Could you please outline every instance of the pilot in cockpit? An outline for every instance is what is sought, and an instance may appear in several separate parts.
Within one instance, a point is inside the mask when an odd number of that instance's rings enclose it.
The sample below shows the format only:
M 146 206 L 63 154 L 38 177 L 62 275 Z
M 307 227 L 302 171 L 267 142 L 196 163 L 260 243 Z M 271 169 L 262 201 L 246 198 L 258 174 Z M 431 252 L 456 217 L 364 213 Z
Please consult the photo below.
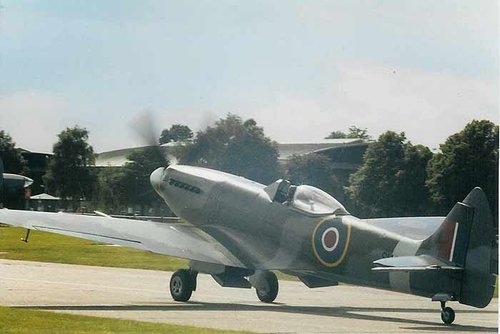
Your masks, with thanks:
M 295 193 L 297 189 L 297 186 L 295 185 L 290 185 L 289 189 L 288 187 L 288 192 L 286 202 L 285 200 L 284 204 L 289 205 L 292 203 L 294 196 Z
M 291 187 L 291 182 L 288 180 L 278 180 L 279 184 L 272 202 L 277 202 L 282 203 L 286 202 L 289 198 L 288 196 L 290 187 Z
M 289 205 L 293 202 L 293 197 L 297 188 L 297 186 L 290 184 L 292 183 L 288 180 L 281 180 L 276 191 L 276 193 L 273 199 L 274 202 L 282 203 L 283 204 Z
M 292 209 L 301 211 L 307 214 L 315 215 L 338 214 L 348 214 L 348 211 L 337 200 L 327 193 L 313 186 L 305 185 L 296 186 L 291 184 L 291 182 L 287 180 L 279 179 L 263 189 L 268 195 L 272 202 L 279 203 L 291 207 Z

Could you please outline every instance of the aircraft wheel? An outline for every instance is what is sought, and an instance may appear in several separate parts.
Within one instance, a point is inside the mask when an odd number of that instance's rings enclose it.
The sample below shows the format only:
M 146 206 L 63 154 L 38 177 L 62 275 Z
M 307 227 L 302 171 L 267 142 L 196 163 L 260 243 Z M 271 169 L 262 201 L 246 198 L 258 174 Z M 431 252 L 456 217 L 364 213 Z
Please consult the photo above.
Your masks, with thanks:
M 446 307 L 442 309 L 441 313 L 441 317 L 442 321 L 446 324 L 452 324 L 455 319 L 455 313 L 453 309 L 449 307 Z
M 270 303 L 274 301 L 277 297 L 279 288 L 278 284 L 278 280 L 276 276 L 273 272 L 268 271 L 263 274 L 263 278 L 265 281 L 265 287 L 260 288 L 256 288 L 256 292 L 259 300 L 266 303 Z
M 195 287 L 195 277 L 190 270 L 184 269 L 180 269 L 175 272 L 171 277 L 170 282 L 170 292 L 173 299 L 177 301 L 185 302 L 189 300 Z

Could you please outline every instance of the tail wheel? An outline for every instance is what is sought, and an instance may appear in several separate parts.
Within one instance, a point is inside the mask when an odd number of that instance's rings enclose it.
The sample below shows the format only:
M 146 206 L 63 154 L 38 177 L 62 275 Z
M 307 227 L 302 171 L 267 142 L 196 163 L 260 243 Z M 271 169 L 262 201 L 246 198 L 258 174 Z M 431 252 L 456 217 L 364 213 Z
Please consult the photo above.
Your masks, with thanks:
M 263 279 L 265 282 L 262 287 L 256 288 L 256 292 L 259 300 L 266 303 L 270 303 L 274 301 L 277 297 L 279 288 L 278 284 L 278 280 L 276 276 L 273 272 L 267 272 L 263 274 Z
M 444 307 L 441 311 L 441 318 L 444 324 L 452 324 L 455 319 L 455 314 L 454 310 L 450 307 Z
M 189 300 L 196 285 L 196 277 L 191 270 L 184 269 L 180 269 L 175 272 L 171 277 L 170 282 L 170 292 L 173 299 L 177 301 L 185 302 Z

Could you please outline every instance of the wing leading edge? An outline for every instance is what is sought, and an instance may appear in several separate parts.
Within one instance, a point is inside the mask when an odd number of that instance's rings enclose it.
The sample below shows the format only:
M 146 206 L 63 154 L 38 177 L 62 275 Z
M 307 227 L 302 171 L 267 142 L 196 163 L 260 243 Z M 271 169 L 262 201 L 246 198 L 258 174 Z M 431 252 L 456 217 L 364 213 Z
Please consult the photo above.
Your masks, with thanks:
M 197 261 L 236 267 L 245 267 L 236 257 L 216 240 L 207 234 L 193 226 L 180 223 L 165 223 L 105 217 L 77 215 L 73 214 L 40 212 L 0 209 L 0 222 L 9 225 L 81 238 L 109 244 L 124 246 Z

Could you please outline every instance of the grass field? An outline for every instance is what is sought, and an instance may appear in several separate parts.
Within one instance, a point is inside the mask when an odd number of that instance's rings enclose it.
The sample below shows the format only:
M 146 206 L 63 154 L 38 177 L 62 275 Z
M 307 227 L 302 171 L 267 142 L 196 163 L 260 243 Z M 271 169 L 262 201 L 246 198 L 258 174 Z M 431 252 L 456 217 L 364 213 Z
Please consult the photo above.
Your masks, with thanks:
M 28 244 L 20 240 L 25 234 L 26 229 L 11 227 L 0 227 L 0 258 L 6 259 L 61 263 L 101 266 L 174 271 L 180 268 L 187 268 L 187 261 L 182 259 L 175 258 L 123 247 L 115 247 L 101 244 L 81 239 L 37 231 L 31 231 Z
M 25 236 L 26 230 L 21 228 L 13 227 L 0 227 L 0 258 L 8 259 L 86 265 L 156 270 L 173 271 L 182 268 L 188 268 L 188 260 L 181 259 L 123 247 L 117 247 L 101 244 L 91 241 L 49 233 L 37 231 L 31 231 L 28 243 L 22 242 L 21 238 Z M 288 280 L 296 280 L 295 277 L 277 272 L 278 278 Z
M 157 334 L 161 333 L 178 334 L 184 333 L 189 334 L 242 333 L 249 333 L 247 332 L 225 331 L 219 330 L 167 324 L 150 323 L 135 321 L 103 318 L 86 316 L 74 315 L 24 309 L 0 307 L 0 333 L 5 334 L 27 334 L 31 333 L 44 334 L 60 333 L 69 334 L 99 334 L 118 333 L 122 334 L 139 333 Z

